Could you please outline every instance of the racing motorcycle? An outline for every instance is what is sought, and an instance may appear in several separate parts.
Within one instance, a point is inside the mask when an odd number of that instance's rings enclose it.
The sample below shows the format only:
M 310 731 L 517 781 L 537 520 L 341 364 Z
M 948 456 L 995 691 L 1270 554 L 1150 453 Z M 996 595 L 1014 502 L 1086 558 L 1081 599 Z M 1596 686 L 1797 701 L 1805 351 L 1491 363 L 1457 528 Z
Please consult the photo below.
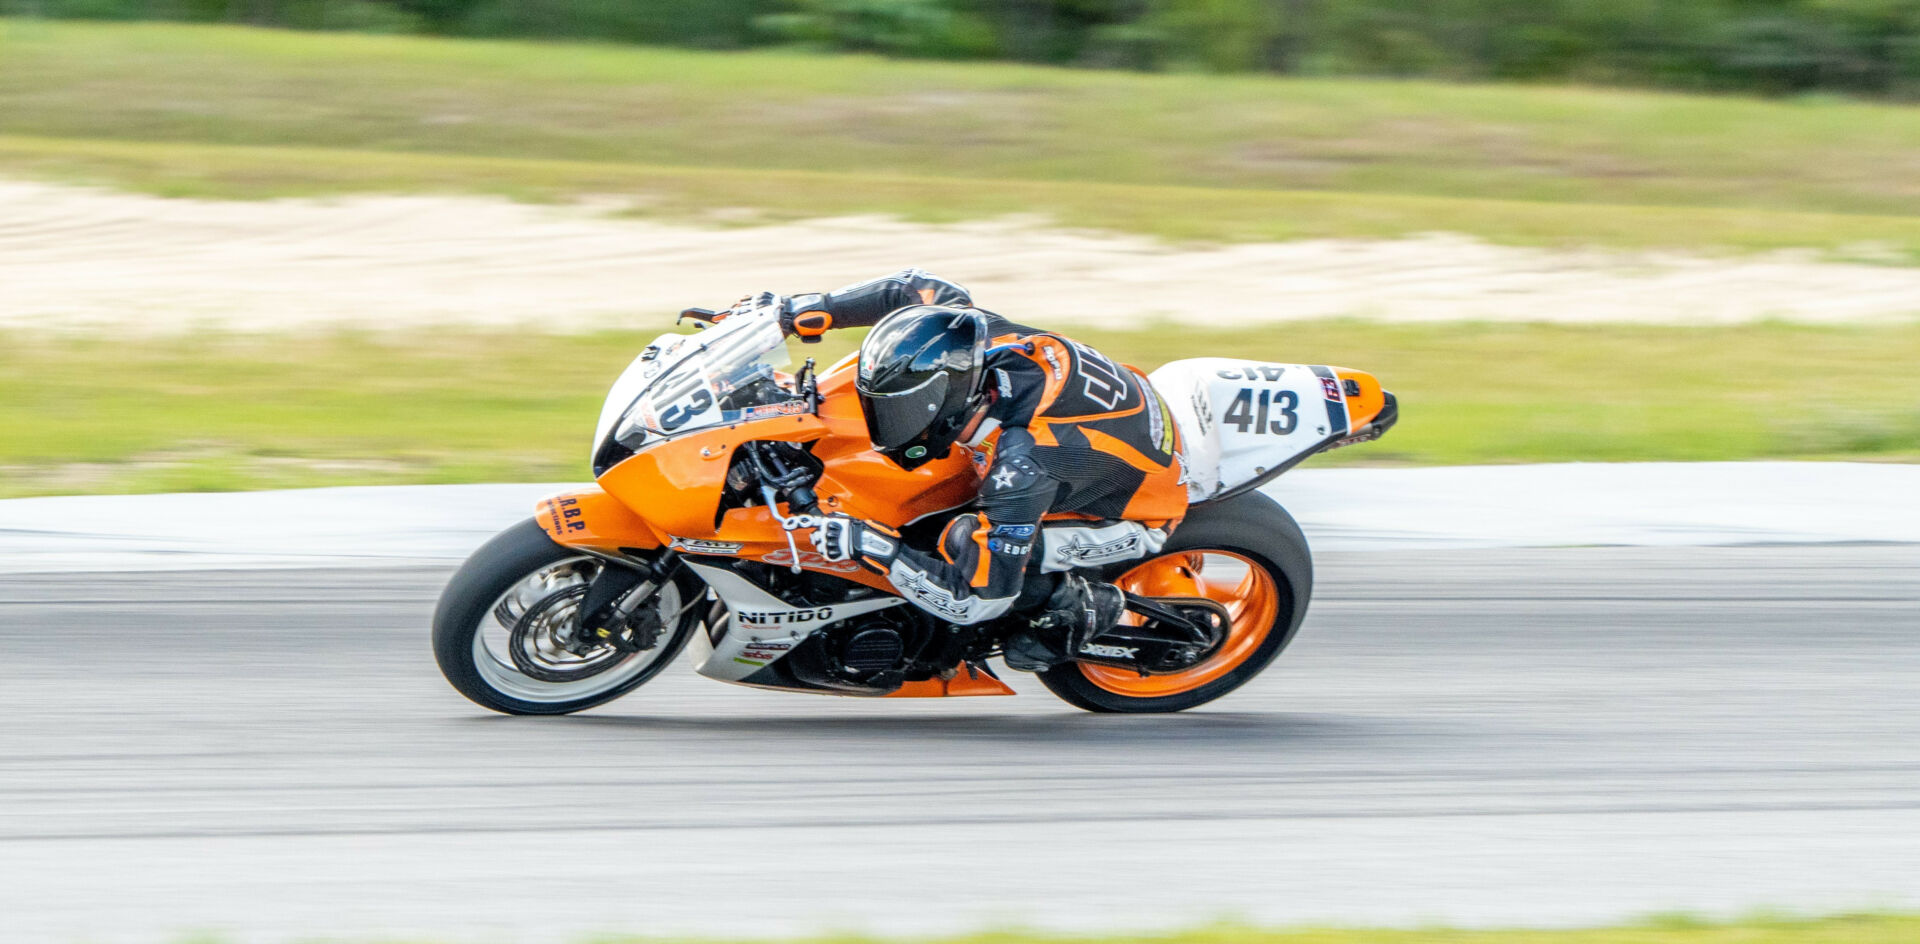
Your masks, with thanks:
M 597 423 L 590 462 L 597 485 L 545 498 L 531 517 L 489 540 L 456 572 L 440 598 L 431 629 L 436 660 L 450 684 L 481 707 L 512 714 L 565 714 L 609 702 L 647 683 L 689 648 L 699 674 L 721 681 L 783 691 L 881 697 L 1014 695 L 989 663 L 1025 622 L 1017 616 L 974 625 L 945 623 L 904 599 L 883 575 L 814 553 L 804 531 L 836 511 L 881 522 L 922 547 L 978 493 L 984 458 L 966 447 L 907 471 L 872 450 L 854 385 L 855 355 L 817 372 L 810 358 L 793 373 L 777 310 L 729 316 L 696 333 L 661 335 L 615 381 Z M 1185 518 L 1163 539 L 1140 522 L 1091 522 L 1066 514 L 1044 520 L 1033 565 L 1117 583 L 1126 593 L 1127 611 L 1120 623 L 1037 677 L 1055 695 L 1082 709 L 1111 712 L 1173 712 L 1212 701 L 1252 679 L 1286 647 L 1301 625 L 1313 586 L 1309 547 L 1292 516 L 1258 488 L 1313 454 L 1380 437 L 1397 419 L 1397 401 L 1368 373 L 1336 367 L 1201 358 L 1173 361 L 1147 376 L 1176 435 L 1186 483 L 1185 509 L 1151 509 L 1154 518 Z

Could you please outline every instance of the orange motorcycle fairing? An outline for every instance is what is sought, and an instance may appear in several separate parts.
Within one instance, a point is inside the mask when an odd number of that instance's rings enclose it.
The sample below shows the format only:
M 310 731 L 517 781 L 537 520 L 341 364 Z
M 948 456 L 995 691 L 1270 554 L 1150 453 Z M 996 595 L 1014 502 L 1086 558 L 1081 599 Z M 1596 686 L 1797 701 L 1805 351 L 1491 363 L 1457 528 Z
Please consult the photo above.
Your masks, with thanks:
M 1346 390 L 1345 405 L 1348 416 L 1348 430 L 1359 430 L 1380 415 L 1386 404 L 1386 395 L 1379 380 L 1370 373 L 1346 368 L 1332 367 L 1332 371 L 1342 382 Z
M 822 513 L 840 512 L 894 527 L 964 504 L 977 493 L 979 476 L 966 449 L 954 448 L 949 455 L 912 471 L 904 470 L 870 448 L 849 372 L 831 374 L 820 383 L 825 402 L 819 413 L 778 416 L 692 432 L 644 448 L 601 474 L 599 484 L 654 536 L 647 547 L 663 544 L 688 553 L 731 557 L 828 574 L 893 593 L 885 578 L 852 561 L 827 561 L 812 549 L 809 533 L 789 534 L 763 505 L 721 509 L 728 471 L 738 447 L 753 440 L 810 443 L 824 470 L 814 487 Z
M 860 401 L 853 387 L 856 374 L 854 361 L 849 357 L 820 377 L 821 406 L 817 415 L 830 434 L 815 446 L 814 453 L 825 465 L 822 479 L 816 486 L 825 512 L 840 512 L 896 528 L 932 514 L 962 506 L 976 497 L 983 470 L 973 462 L 972 450 L 956 445 L 945 455 L 910 471 L 903 469 L 871 448 Z
M 823 408 L 821 415 L 798 415 L 755 420 L 688 434 L 644 449 L 601 474 L 599 484 L 665 535 L 684 538 L 735 540 L 721 533 L 733 518 L 718 515 L 726 477 L 735 450 L 746 441 L 812 442 L 825 471 L 814 487 L 824 512 L 841 512 L 896 527 L 933 513 L 960 506 L 977 494 L 979 476 L 966 449 L 956 447 L 946 456 L 908 472 L 872 450 L 865 440 L 864 421 L 854 418 L 859 433 L 850 435 L 847 419 Z
M 788 533 L 764 506 L 728 509 L 714 541 L 670 539 L 670 546 L 686 552 L 753 560 L 783 568 L 791 567 L 797 561 L 802 569 L 835 576 L 892 594 L 897 593 L 887 579 L 855 561 L 830 561 L 815 552 L 808 532 Z
M 716 537 L 719 507 L 733 454 L 741 443 L 757 440 L 813 441 L 827 435 L 827 426 L 814 416 L 803 414 L 753 420 L 694 432 L 645 447 L 600 475 L 599 485 L 662 533 L 680 538 L 709 538 Z
M 969 697 L 974 696 L 1004 696 L 1018 694 L 998 678 L 962 662 L 951 679 L 933 678 L 921 681 L 903 683 L 902 687 L 884 697 L 897 698 Z
M 536 519 L 540 526 L 556 544 L 618 557 L 624 548 L 655 549 L 662 545 L 661 537 L 624 503 L 596 486 L 543 498 L 536 506 Z

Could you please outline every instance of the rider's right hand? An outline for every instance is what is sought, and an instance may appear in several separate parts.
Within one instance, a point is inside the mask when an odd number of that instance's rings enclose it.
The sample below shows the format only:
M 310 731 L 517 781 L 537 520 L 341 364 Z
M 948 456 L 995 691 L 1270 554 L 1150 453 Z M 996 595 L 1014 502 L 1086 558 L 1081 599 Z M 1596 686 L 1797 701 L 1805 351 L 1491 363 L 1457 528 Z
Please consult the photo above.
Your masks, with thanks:
M 771 308 L 778 311 L 783 335 L 790 337 L 797 336 L 805 343 L 815 343 L 833 324 L 832 315 L 821 308 L 826 298 L 818 293 L 788 297 L 767 290 L 742 297 L 729 309 L 713 318 L 713 323 L 735 315 L 742 315 Z
M 851 517 L 842 512 L 816 518 L 811 540 L 817 553 L 829 561 L 858 561 L 878 572 L 885 572 L 888 563 L 898 551 L 897 534 L 874 523 Z
M 848 516 L 836 514 L 817 521 L 811 539 L 817 553 L 827 560 L 836 562 L 854 559 L 858 551 L 857 534 L 858 523 Z

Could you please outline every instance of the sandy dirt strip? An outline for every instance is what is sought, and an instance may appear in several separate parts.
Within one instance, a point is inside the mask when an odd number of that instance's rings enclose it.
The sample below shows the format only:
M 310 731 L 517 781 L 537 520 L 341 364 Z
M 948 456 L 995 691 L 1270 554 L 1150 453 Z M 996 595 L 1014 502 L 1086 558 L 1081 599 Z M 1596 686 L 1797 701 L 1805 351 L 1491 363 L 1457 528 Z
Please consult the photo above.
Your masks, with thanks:
M 1496 247 L 1449 235 L 1389 241 L 1321 241 L 1180 248 L 1137 237 L 1056 230 L 1020 220 L 927 226 L 864 216 L 759 226 L 697 226 L 621 218 L 605 205 L 539 206 L 476 198 L 390 196 L 238 203 L 174 199 L 0 180 L 0 327 L 282 330 L 340 325 L 378 327 L 447 323 L 526 325 L 561 331 L 612 325 L 694 304 L 720 304 L 750 290 L 817 291 L 915 264 L 967 283 L 985 306 L 1061 322 L 1125 323 L 1161 319 L 1222 323 L 1328 317 L 1404 320 L 1721 323 L 1773 318 L 1809 322 L 1882 321 L 1920 316 L 1920 268 L 1819 262 L 1793 253 L 1734 258 Z

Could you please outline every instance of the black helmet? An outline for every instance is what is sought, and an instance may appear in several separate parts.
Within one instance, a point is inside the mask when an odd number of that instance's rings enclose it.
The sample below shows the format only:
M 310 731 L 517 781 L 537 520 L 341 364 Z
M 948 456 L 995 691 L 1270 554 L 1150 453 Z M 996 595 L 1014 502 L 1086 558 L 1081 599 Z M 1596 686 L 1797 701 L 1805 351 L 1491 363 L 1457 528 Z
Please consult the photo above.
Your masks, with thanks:
M 911 469 L 945 455 L 981 398 L 982 364 L 989 337 L 985 316 L 977 310 L 937 306 L 914 306 L 895 311 L 878 322 L 860 346 L 856 386 L 874 448 L 904 468 Z

